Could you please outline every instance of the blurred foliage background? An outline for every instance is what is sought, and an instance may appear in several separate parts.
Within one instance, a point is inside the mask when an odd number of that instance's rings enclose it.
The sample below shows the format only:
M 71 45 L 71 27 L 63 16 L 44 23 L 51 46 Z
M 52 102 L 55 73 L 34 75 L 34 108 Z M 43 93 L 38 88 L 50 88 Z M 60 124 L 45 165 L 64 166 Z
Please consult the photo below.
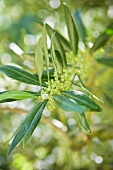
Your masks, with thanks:
M 84 68 L 87 68 L 84 74 L 86 87 L 92 92 L 104 101 L 104 104 L 100 104 L 103 110 L 99 113 L 86 113 L 90 125 L 93 133 L 89 134 L 80 129 L 76 121 L 74 113 L 66 113 L 61 110 L 56 109 L 55 111 L 51 112 L 47 109 L 45 109 L 41 121 L 23 150 L 22 143 L 17 147 L 10 156 L 6 155 L 9 147 L 10 141 L 6 146 L 6 141 L 10 138 L 20 123 L 34 104 L 34 100 L 29 100 L 0 104 L 0 170 L 55 170 L 59 169 L 70 170 L 113 170 L 113 131 L 112 133 L 113 125 L 113 118 L 112 114 L 113 110 L 113 68 L 102 64 L 98 63 L 96 59 L 102 56 L 107 57 L 113 57 L 113 35 L 110 39 L 104 46 L 94 53 L 90 54 L 89 49 L 95 40 L 113 20 L 113 0 L 78 0 L 63 0 L 65 1 L 73 14 L 76 8 L 81 11 L 82 18 L 87 34 L 88 50 L 84 52 L 85 58 Z M 56 29 L 62 34 L 66 36 L 66 31 L 64 17 L 64 12 L 60 0 L 43 0 L 39 1 L 35 0 L 22 0 L 18 1 L 14 0 L 0 0 L 0 65 L 11 64 L 19 66 L 31 72 L 35 72 L 33 53 L 34 53 L 36 43 L 41 35 L 41 30 L 38 25 L 37 21 L 46 22 Z M 26 90 L 39 91 L 38 87 L 32 85 L 28 85 L 12 80 L 1 73 L 0 74 L 0 92 L 6 90 Z M 24 58 L 23 60 L 22 54 Z

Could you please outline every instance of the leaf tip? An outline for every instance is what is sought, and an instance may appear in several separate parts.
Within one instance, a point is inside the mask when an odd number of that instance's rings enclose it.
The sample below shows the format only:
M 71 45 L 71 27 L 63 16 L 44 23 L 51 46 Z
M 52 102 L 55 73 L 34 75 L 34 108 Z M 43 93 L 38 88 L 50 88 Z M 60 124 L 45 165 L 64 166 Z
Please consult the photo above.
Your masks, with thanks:
M 11 151 L 12 153 L 12 148 L 10 147 L 7 154 L 10 155 Z

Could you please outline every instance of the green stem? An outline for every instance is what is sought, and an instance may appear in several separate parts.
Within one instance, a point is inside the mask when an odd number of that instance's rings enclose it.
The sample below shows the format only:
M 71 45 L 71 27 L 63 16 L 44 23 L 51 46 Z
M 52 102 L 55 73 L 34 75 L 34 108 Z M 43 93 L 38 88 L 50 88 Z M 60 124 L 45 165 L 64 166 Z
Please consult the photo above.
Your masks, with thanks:
M 80 82 L 85 89 L 86 87 L 83 82 L 80 76 L 80 75 L 77 74 L 78 77 Z

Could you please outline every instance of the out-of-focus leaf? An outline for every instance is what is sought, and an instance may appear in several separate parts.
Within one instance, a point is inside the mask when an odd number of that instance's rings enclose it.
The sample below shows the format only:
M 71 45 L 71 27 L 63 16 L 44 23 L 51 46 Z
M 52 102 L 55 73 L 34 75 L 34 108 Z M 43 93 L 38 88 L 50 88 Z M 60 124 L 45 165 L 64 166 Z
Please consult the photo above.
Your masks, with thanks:
M 105 34 L 107 33 L 104 33 L 100 35 L 95 41 L 93 45 L 93 46 L 90 51 L 91 53 L 95 51 L 101 47 L 105 45 L 105 43 L 109 40 L 110 36 L 108 35 Z
M 18 44 L 19 42 L 20 40 L 21 42 L 21 30 L 24 28 L 26 30 L 26 34 L 32 34 L 34 33 L 34 29 L 35 29 L 33 25 L 34 25 L 34 23 L 37 19 L 37 17 L 31 14 L 29 16 L 29 14 L 27 15 L 22 15 L 24 16 L 19 18 L 21 19 L 17 20 L 17 22 L 13 22 L 9 25 L 10 26 L 4 29 L 4 26 L 3 29 L 3 34 L 7 34 L 10 40 L 10 42 L 14 42 Z M 31 28 L 32 26 L 32 30 Z
M 69 9 L 68 8 L 64 3 L 64 5 L 65 17 L 68 30 L 69 39 L 70 39 L 71 48 L 76 56 L 77 53 L 78 51 L 78 44 L 79 38 L 77 30 L 73 19 Z
M 111 35 L 113 35 L 113 27 L 112 29 L 108 28 L 106 31 L 106 34 Z
M 57 35 L 56 32 L 53 32 L 52 28 L 48 24 L 46 24 L 47 30 L 50 33 L 50 35 L 54 44 L 54 49 L 60 52 L 63 62 L 63 65 L 64 67 L 67 67 L 67 60 L 66 60 L 66 55 L 65 55 L 65 52 L 63 46 L 60 40 Z M 54 36 L 53 36 L 53 33 L 54 33 Z M 52 36 L 53 36 L 53 37 Z
M 93 45 L 93 46 L 90 51 L 91 53 L 95 51 L 106 44 L 106 43 L 112 35 L 113 34 L 109 34 L 108 32 L 109 28 L 110 30 L 113 29 L 113 23 L 111 23 L 106 29 L 104 33 L 99 36 L 95 41 Z
M 62 74 L 63 72 L 63 63 L 62 58 L 59 52 L 60 51 L 54 50 L 54 46 L 52 42 L 52 51 L 53 63 L 55 66 L 55 68 L 57 72 Z
M 42 38 L 40 38 L 37 44 L 35 54 L 35 62 L 37 70 L 37 72 L 39 77 L 40 85 L 42 83 L 41 76 L 42 78 L 42 74 L 44 67 L 44 62 L 43 55 L 42 42 Z
M 40 85 L 39 80 L 38 81 L 37 77 L 32 74 L 17 67 L 8 65 L 5 65 L 0 67 L 0 71 L 2 72 L 7 76 L 11 78 L 19 81 L 22 82 L 29 84 L 36 85 Z M 47 87 L 47 84 L 43 82 L 42 85 L 46 87 Z
M 79 124 L 82 129 L 87 131 L 87 132 L 91 133 L 91 130 L 86 118 L 84 113 L 76 113 L 78 121 Z
M 46 35 L 47 37 L 46 29 L 46 25 L 44 25 L 42 31 L 42 35 L 43 49 L 44 55 L 46 66 L 46 67 L 48 78 L 49 80 L 49 59 L 48 50 L 47 43 L 47 39 Z
M 30 98 L 36 98 L 38 97 L 34 95 L 34 94 L 22 91 L 10 91 L 0 94 L 0 101 L 8 99 L 11 99 L 22 100 Z
M 60 40 L 62 44 L 64 49 L 66 52 L 70 51 L 70 45 L 67 39 L 66 39 L 57 31 L 52 28 L 48 25 L 46 25 L 47 27 L 47 31 L 50 38 L 50 40 L 54 32 L 56 32 L 56 35 Z M 44 24 L 42 22 L 38 22 L 38 26 L 42 29 Z
M 104 58 L 106 57 L 103 57 L 96 59 L 99 63 L 112 67 L 113 67 L 113 58 L 107 58 L 109 57 Z
M 43 101 L 45 102 L 41 102 L 35 105 L 29 112 L 25 119 L 20 125 L 17 130 L 13 140 L 10 147 L 8 154 L 12 153 L 11 152 L 21 140 L 25 135 L 24 142 L 26 142 L 32 134 L 33 132 L 40 120 L 43 110 L 44 109 L 47 102 L 47 100 Z
M 86 108 L 81 106 L 73 100 L 65 96 L 61 95 L 54 95 L 53 98 L 55 102 L 59 107 L 65 111 L 70 112 L 77 112 L 81 113 L 87 111 L 87 109 Z
M 77 102 L 77 104 L 80 104 L 78 105 L 83 106 L 90 111 L 101 111 L 102 110 L 94 101 L 89 98 L 90 97 L 85 94 L 79 91 L 73 90 L 75 91 L 68 90 L 66 91 L 61 92 L 64 94 L 62 95 L 64 95 L 70 98 L 71 98 Z
M 86 39 L 86 35 L 87 37 L 86 32 L 86 30 L 82 21 L 81 16 L 80 10 L 75 10 L 74 14 L 74 18 L 76 23 L 77 30 L 79 34 L 79 35 L 84 43 L 85 45 Z

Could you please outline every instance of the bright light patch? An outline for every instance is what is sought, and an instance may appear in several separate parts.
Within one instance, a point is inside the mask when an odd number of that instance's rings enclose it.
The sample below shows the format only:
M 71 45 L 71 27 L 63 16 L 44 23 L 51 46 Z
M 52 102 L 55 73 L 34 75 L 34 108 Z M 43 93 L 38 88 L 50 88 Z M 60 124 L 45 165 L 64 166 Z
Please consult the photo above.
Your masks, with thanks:
M 52 8 L 58 8 L 60 5 L 60 1 L 58 0 L 50 0 L 50 2 L 49 3 Z
M 45 108 L 43 112 L 43 114 L 45 117 L 49 117 L 51 114 L 50 110 L 47 108 Z
M 84 43 L 80 41 L 79 43 L 79 47 L 81 50 L 81 51 L 85 52 L 85 47 Z
M 76 122 L 75 119 L 71 118 L 68 120 L 68 125 L 71 126 L 75 126 Z
M 108 8 L 108 12 L 106 13 L 108 13 L 108 17 L 112 19 L 113 19 L 113 6 L 111 6 Z
M 103 162 L 103 158 L 100 156 L 96 156 L 95 161 L 97 164 L 101 164 Z
M 53 29 L 54 27 L 54 25 L 56 21 L 55 18 L 54 18 L 50 16 L 49 16 L 45 19 L 44 23 L 46 23 L 52 27 Z
M 16 54 L 21 55 L 23 54 L 23 52 L 19 46 L 18 46 L 14 43 L 10 43 L 9 46 L 10 49 L 16 53 Z
M 32 69 L 34 68 L 32 64 L 29 60 L 25 60 L 24 62 L 24 66 L 25 65 Z
M 93 36 L 94 38 L 98 38 L 100 34 L 97 30 L 95 31 L 93 31 Z
M 61 131 L 67 131 L 67 127 L 63 125 L 63 123 L 55 119 L 53 119 L 52 122 L 54 125 L 61 129 L 63 130 Z
M 34 35 L 28 34 L 26 36 L 25 34 L 24 40 L 25 44 L 29 46 L 37 44 L 36 43 L 36 37 Z
M 93 47 L 93 43 L 89 42 L 88 44 L 89 48 L 92 48 Z
M 10 55 L 8 53 L 4 53 L 6 54 L 3 54 L 1 58 L 2 64 L 9 64 L 10 63 L 12 59 Z

